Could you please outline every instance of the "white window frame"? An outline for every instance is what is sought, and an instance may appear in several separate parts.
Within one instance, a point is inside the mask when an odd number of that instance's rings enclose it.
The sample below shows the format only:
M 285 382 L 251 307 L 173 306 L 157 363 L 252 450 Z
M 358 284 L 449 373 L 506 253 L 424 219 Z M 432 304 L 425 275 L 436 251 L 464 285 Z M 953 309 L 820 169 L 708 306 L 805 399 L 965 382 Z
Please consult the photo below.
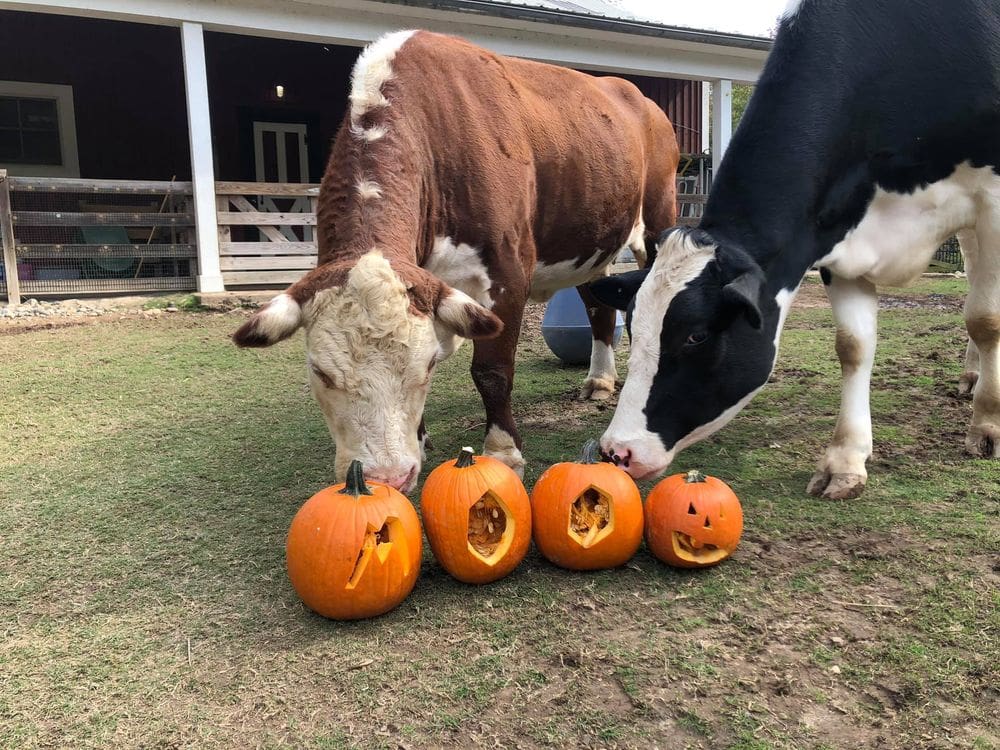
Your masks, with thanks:
M 6 169 L 11 176 L 64 177 L 79 177 L 80 173 L 75 118 L 73 88 L 69 85 L 8 81 L 0 81 L 0 96 L 10 96 L 24 98 L 43 98 L 56 100 L 62 165 L 36 165 L 25 163 L 7 164 L 0 161 L 0 168 Z

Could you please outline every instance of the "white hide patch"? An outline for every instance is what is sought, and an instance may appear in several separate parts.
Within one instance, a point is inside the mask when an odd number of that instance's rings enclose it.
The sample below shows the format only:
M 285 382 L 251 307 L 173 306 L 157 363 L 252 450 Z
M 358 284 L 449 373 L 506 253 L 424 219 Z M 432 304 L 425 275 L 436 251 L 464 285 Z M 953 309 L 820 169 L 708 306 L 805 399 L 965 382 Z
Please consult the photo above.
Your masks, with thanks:
M 594 248 L 594 254 L 581 265 L 577 266 L 577 258 L 550 264 L 540 262 L 536 264 L 532 275 L 529 296 L 533 301 L 548 301 L 557 290 L 590 282 L 607 274 L 607 266 L 626 248 L 644 254 L 645 225 L 640 209 L 626 242 L 601 264 L 602 249 Z
M 977 204 L 980 196 L 997 192 L 1000 180 L 990 167 L 975 168 L 962 163 L 949 177 L 908 194 L 892 193 L 878 188 L 862 219 L 817 265 L 828 268 L 833 275 L 846 279 L 863 278 L 878 286 L 903 286 L 913 281 L 925 271 L 934 253 L 941 244 L 957 231 L 975 225 L 977 218 Z
M 492 309 L 494 302 L 490 294 L 492 281 L 477 249 L 470 245 L 463 243 L 455 244 L 452 238 L 445 236 L 440 236 L 435 238 L 431 254 L 424 265 L 424 269 L 443 281 L 450 286 L 463 292 L 477 302 L 488 309 Z
M 282 293 L 274 298 L 255 316 L 256 320 L 255 328 L 257 333 L 273 343 L 288 337 L 302 324 L 302 308 L 290 295 Z
M 382 198 L 382 187 L 375 182 L 368 180 L 359 180 L 355 186 L 359 196 L 364 200 L 375 200 Z
M 352 74 L 352 83 L 349 97 L 351 105 L 350 109 L 351 131 L 355 136 L 370 142 L 386 136 L 387 130 L 383 125 L 365 129 L 361 126 L 360 121 L 364 114 L 373 109 L 388 106 L 389 102 L 382 92 L 383 85 L 393 77 L 392 62 L 398 51 L 416 31 L 406 30 L 387 34 L 366 47 L 355 64 Z
M 525 464 L 522 454 L 511 435 L 497 425 L 492 425 L 487 433 L 484 443 L 484 454 L 497 459 L 513 469 L 522 478 Z
M 657 473 L 669 465 L 675 451 L 667 452 L 660 437 L 648 429 L 644 411 L 659 363 L 661 334 L 665 313 L 674 297 L 702 273 L 715 256 L 716 246 L 700 246 L 686 234 L 678 232 L 670 235 L 657 249 L 657 257 L 637 294 L 633 321 L 628 377 L 622 390 L 613 419 L 601 439 L 602 448 L 607 452 L 631 451 L 634 463 L 646 468 L 643 474 Z
M 613 389 L 617 376 L 617 370 L 613 347 L 601 341 L 593 340 L 588 378 L 600 381 L 609 381 Z
M 383 256 L 373 251 L 361 257 L 348 275 L 345 285 L 319 291 L 303 309 L 306 320 L 306 345 L 313 393 L 320 405 L 337 448 L 335 470 L 341 477 L 351 459 L 360 459 L 368 472 L 381 476 L 405 476 L 420 463 L 420 448 L 416 433 L 429 387 L 432 364 L 439 350 L 431 319 L 411 313 L 407 289 Z
M 785 289 L 779 290 L 775 297 L 775 302 L 779 309 L 779 319 L 775 334 L 774 342 L 775 354 L 775 363 L 777 360 L 777 355 L 781 333 L 789 312 L 800 287 L 798 286 L 791 290 Z
M 557 290 L 572 287 L 589 282 L 603 275 L 606 264 L 600 264 L 600 251 L 595 249 L 595 254 L 578 267 L 574 259 L 548 264 L 537 262 L 531 279 L 530 298 L 535 301 L 547 301 Z

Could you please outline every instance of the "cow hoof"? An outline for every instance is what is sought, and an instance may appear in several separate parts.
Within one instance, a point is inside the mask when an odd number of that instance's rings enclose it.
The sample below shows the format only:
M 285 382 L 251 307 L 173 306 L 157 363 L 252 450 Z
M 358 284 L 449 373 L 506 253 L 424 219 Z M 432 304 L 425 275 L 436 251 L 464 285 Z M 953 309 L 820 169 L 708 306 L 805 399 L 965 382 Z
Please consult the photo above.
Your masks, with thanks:
M 830 500 L 844 500 L 857 498 L 862 494 L 866 484 L 866 477 L 860 474 L 850 473 L 832 473 L 821 470 L 814 473 L 807 486 L 807 491 L 810 495 Z
M 968 396 L 972 394 L 979 378 L 979 372 L 967 371 L 959 377 L 958 392 L 960 396 Z
M 992 425 L 971 426 L 965 441 L 966 449 L 971 455 L 982 458 L 1000 458 L 1000 428 Z
M 615 388 L 615 384 L 613 380 L 609 381 L 605 379 L 588 378 L 585 382 L 581 390 L 580 395 L 581 400 L 605 401 L 613 396 Z

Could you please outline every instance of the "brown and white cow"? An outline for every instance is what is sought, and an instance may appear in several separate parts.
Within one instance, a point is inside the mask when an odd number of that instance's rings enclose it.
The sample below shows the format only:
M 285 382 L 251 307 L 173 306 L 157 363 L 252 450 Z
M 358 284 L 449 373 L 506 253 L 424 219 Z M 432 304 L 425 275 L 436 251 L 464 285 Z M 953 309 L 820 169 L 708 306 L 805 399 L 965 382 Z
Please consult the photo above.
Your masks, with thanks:
M 414 486 L 422 458 L 422 412 L 435 365 L 454 352 L 465 338 L 475 339 L 471 374 L 487 409 L 485 451 L 521 472 L 524 462 L 510 403 L 516 344 L 527 299 L 546 299 L 559 288 L 582 285 L 606 274 L 606 267 L 624 247 L 642 254 L 646 240 L 674 224 L 677 147 L 672 125 L 662 111 L 628 82 L 615 78 L 596 78 L 564 68 L 496 55 L 459 39 L 422 31 L 389 33 L 362 52 L 353 71 L 349 111 L 336 138 L 320 192 L 318 215 L 319 266 L 259 311 L 233 335 L 239 346 L 269 346 L 304 328 L 311 384 L 336 445 L 335 473 L 341 477 L 351 459 L 361 459 L 368 477 L 409 491 Z M 611 344 L 615 311 L 599 304 L 582 288 L 595 339 L 583 396 L 604 399 L 614 391 L 616 371 Z

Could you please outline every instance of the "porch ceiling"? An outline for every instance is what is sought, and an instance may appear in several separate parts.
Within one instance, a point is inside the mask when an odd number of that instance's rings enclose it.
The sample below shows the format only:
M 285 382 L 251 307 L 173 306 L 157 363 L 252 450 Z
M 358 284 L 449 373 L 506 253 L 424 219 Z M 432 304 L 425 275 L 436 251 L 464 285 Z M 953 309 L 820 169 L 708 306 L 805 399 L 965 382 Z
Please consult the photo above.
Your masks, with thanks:
M 377 2 L 373 0 L 294 0 L 278 3 L 268 0 L 219 0 L 210 4 L 188 0 L 55 0 L 0 0 L 0 10 L 16 10 L 179 26 L 184 21 L 202 24 L 208 30 L 306 41 L 361 46 L 387 32 L 401 28 L 416 27 L 460 35 L 498 52 L 586 69 L 703 80 L 727 79 L 752 83 L 757 78 L 767 56 L 766 42 L 753 38 L 744 45 L 735 37 L 561 13 L 559 18 L 535 18 L 530 9 L 520 8 L 518 13 L 493 13 L 475 2 L 454 0 Z M 512 7 L 494 5 L 509 11 Z

